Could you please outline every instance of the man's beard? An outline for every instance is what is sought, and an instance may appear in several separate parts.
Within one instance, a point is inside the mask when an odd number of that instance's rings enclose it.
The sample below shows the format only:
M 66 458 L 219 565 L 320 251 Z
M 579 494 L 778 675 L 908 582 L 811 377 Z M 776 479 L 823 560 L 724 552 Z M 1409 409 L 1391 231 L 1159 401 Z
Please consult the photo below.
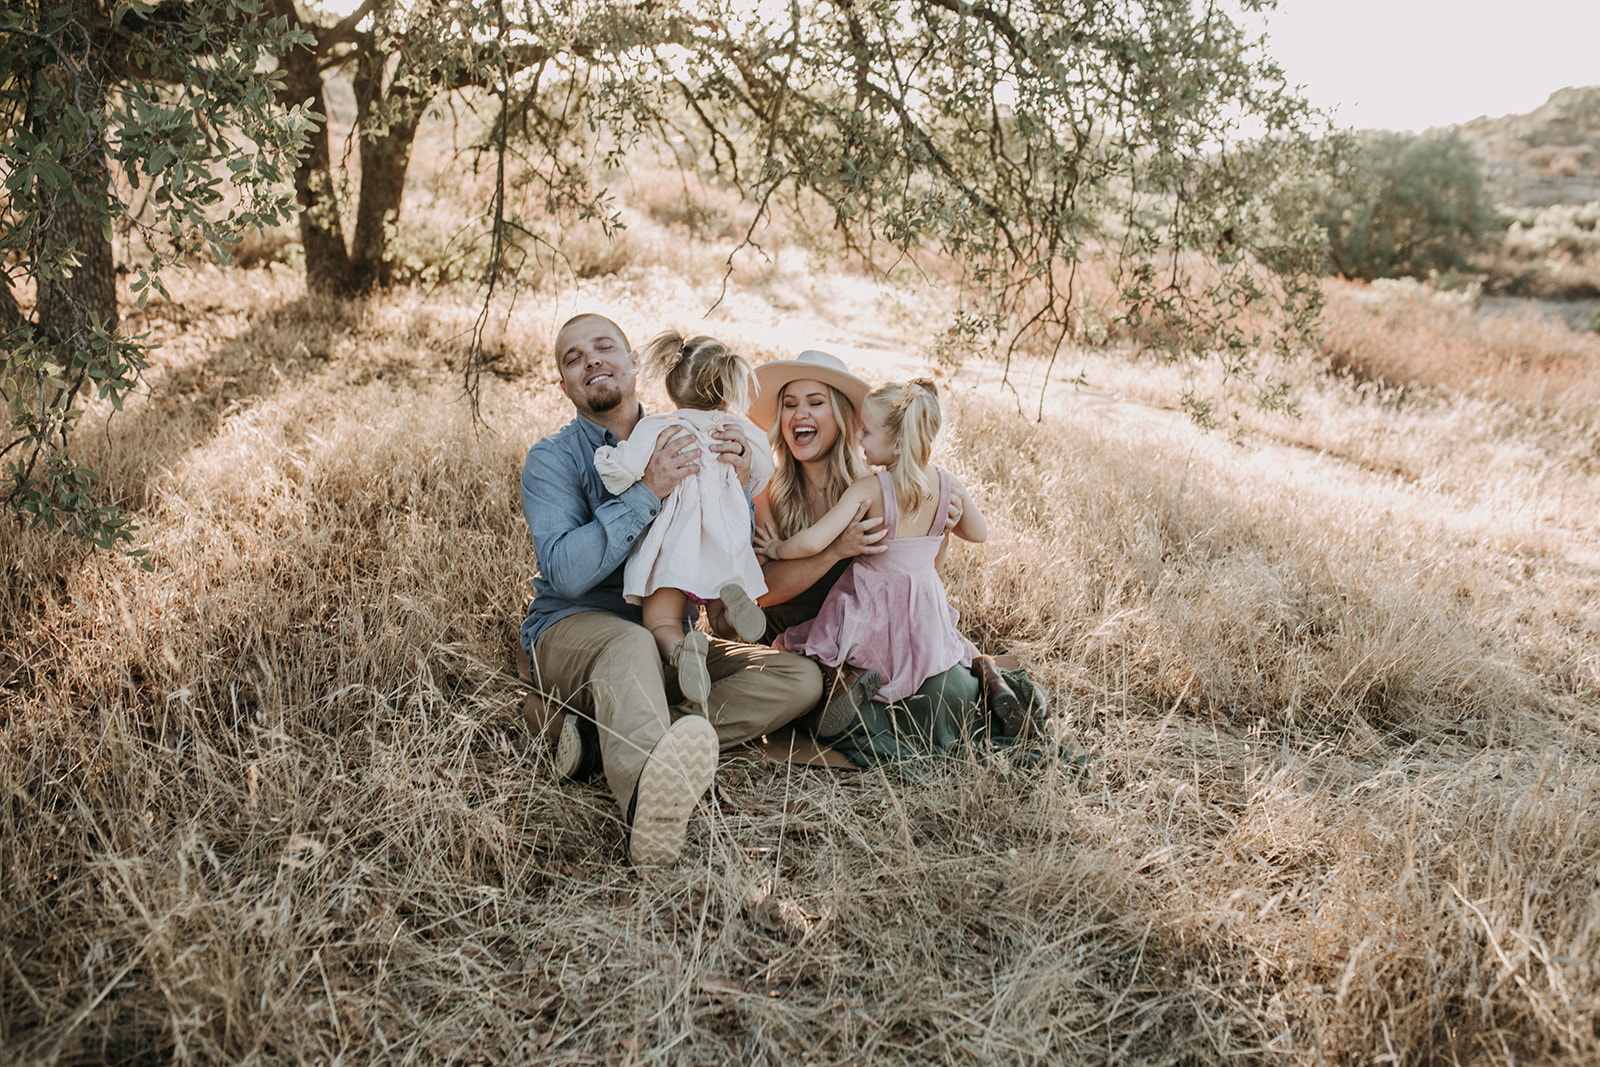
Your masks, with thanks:
M 613 409 L 621 403 L 622 399 L 621 391 L 613 385 L 608 388 L 603 387 L 603 391 L 597 391 L 589 396 L 589 406 L 591 411 L 595 413 L 602 413 Z

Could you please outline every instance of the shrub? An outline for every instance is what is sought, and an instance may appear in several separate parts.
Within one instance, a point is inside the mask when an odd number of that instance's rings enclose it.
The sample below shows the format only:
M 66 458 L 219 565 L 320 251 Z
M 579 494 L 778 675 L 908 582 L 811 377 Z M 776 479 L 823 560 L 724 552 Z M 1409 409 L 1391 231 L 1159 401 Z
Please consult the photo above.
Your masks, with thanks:
M 1538 208 L 1502 209 L 1509 221 L 1507 232 L 1492 253 L 1481 258 L 1478 265 L 1489 274 L 1485 285 L 1492 291 L 1517 295 L 1578 299 L 1600 297 L 1600 201 L 1581 205 L 1563 204 Z
M 1466 269 L 1472 254 L 1479 250 L 1493 218 L 1485 193 L 1483 168 L 1472 149 L 1455 131 L 1443 134 L 1412 135 L 1381 132 L 1366 134 L 1359 143 L 1347 184 L 1324 189 L 1316 220 L 1328 233 L 1330 259 L 1335 272 L 1348 278 L 1368 280 L 1384 277 L 1426 277 L 1430 272 Z

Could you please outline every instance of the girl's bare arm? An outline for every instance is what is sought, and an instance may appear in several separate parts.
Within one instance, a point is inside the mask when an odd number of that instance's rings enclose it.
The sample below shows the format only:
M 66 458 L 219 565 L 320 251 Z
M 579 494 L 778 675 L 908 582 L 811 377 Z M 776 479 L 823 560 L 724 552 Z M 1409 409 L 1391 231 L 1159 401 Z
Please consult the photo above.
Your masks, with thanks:
M 882 518 L 865 518 L 869 506 L 859 508 L 856 520 L 822 552 L 809 557 L 787 560 L 763 558 L 761 564 L 768 591 L 757 601 L 767 607 L 785 603 L 809 589 L 841 560 L 862 555 L 874 555 L 885 551 Z M 767 495 L 764 491 L 754 501 L 756 529 L 773 525 L 774 521 Z
M 842 559 L 881 553 L 886 548 L 881 542 L 884 536 L 883 518 L 864 518 L 869 505 L 865 504 L 858 509 L 856 520 L 821 553 L 798 559 L 763 559 L 761 564 L 768 591 L 757 601 L 767 607 L 788 602 L 811 587 Z M 762 518 L 759 500 L 756 514 L 759 522 Z
M 968 493 L 964 485 L 956 480 L 952 487 L 952 499 L 959 499 L 961 506 L 960 518 L 950 532 L 970 542 L 981 542 L 986 540 L 988 532 L 986 520 Z
M 870 502 L 874 482 L 864 479 L 850 487 L 830 510 L 811 526 L 786 539 L 779 539 L 771 526 L 757 530 L 755 540 L 756 551 L 772 559 L 795 559 L 809 557 L 822 552 L 855 522 L 863 500 Z

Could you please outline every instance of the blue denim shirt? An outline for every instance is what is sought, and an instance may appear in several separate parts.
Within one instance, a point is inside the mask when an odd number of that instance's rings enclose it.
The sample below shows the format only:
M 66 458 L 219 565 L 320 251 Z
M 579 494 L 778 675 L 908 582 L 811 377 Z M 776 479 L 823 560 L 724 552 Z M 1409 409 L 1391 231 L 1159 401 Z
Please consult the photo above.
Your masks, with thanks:
M 520 632 L 523 646 L 530 651 L 545 628 L 562 618 L 584 611 L 604 610 L 636 623 L 642 622 L 641 608 L 623 599 L 623 568 L 630 551 L 660 510 L 660 500 L 640 481 L 615 496 L 605 489 L 593 459 L 598 446 L 618 444 L 616 435 L 580 415 L 556 432 L 538 441 L 528 452 L 521 474 L 521 503 L 535 548 L 538 570 L 534 577 L 534 597 Z

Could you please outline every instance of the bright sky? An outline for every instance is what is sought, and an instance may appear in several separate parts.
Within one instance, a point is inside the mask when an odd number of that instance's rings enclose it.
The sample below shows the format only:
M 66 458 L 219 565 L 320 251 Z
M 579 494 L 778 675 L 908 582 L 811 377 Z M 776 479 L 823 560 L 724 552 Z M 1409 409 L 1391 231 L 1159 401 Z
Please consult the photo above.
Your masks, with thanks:
M 1269 51 L 1315 106 L 1337 109 L 1334 118 L 1339 126 L 1413 131 L 1533 110 L 1562 87 L 1600 85 L 1600 0 L 1279 0 L 1277 10 L 1268 14 Z

